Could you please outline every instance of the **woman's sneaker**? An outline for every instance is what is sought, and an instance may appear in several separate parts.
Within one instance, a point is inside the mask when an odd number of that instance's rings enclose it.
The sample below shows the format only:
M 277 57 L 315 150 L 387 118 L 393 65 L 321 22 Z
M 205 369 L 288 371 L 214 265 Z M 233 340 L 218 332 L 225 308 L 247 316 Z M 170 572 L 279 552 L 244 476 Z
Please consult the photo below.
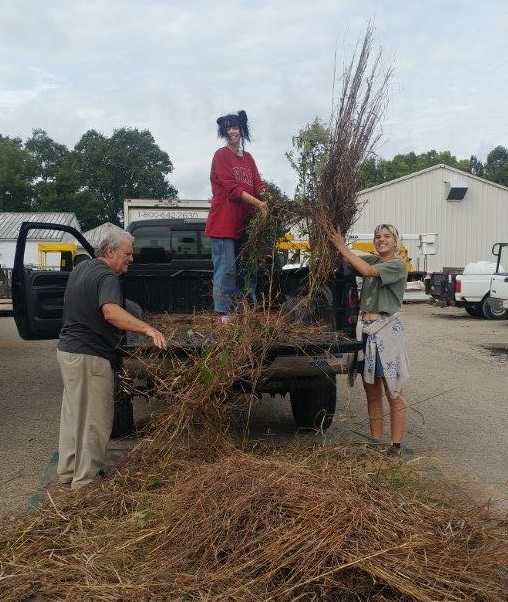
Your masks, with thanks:
M 402 449 L 400 445 L 391 444 L 386 450 L 386 454 L 387 456 L 396 457 L 400 457 L 402 454 Z

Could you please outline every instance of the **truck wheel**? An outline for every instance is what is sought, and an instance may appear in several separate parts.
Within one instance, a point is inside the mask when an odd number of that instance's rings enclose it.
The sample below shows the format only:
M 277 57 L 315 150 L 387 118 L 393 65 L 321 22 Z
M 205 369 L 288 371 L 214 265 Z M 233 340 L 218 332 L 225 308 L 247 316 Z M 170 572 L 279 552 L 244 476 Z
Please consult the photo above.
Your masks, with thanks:
M 475 317 L 482 317 L 483 315 L 482 308 L 479 304 L 478 306 L 473 306 L 465 307 L 465 310 L 470 316 Z
M 483 316 L 487 319 L 492 320 L 500 320 L 508 318 L 508 310 L 504 309 L 497 309 L 489 304 L 489 298 L 488 296 L 483 300 L 481 308 Z
M 113 428 L 112 426 L 111 438 L 121 438 L 129 436 L 135 431 L 134 416 L 132 398 L 130 394 L 123 390 L 119 378 L 115 376 L 115 388 L 114 411 Z
M 302 429 L 313 430 L 325 430 L 329 428 L 332 423 L 336 407 L 336 386 L 334 378 L 324 376 L 319 378 L 296 379 L 290 393 L 290 399 L 292 411 L 296 426 Z

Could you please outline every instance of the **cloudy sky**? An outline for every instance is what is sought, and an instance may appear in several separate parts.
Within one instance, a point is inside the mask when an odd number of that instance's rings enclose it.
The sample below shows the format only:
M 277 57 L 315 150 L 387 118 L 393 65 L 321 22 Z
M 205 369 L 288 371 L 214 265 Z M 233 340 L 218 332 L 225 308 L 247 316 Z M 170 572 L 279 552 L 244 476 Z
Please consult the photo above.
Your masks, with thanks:
M 475 154 L 482 160 L 497 145 L 508 146 L 508 1 L 502 0 L 135 0 L 0 0 L 0 134 L 28 139 L 34 128 L 43 128 L 52 139 L 72 148 L 86 131 L 93 128 L 110 137 L 115 128 L 132 127 L 150 130 L 159 146 L 169 154 L 175 168 L 169 179 L 178 189 L 180 198 L 209 198 L 209 167 L 213 151 L 221 144 L 216 135 L 216 117 L 242 108 L 247 111 L 253 135 L 250 147 L 263 177 L 276 183 L 291 196 L 297 179 L 285 156 L 294 135 L 317 116 L 327 121 L 332 111 L 334 71 L 341 73 L 343 61 L 351 58 L 355 44 L 363 39 L 369 20 L 374 23 L 374 51 L 381 50 L 384 66 L 394 68 L 388 95 L 389 105 L 381 121 L 382 137 L 375 151 L 386 160 L 398 153 L 449 150 L 460 159 Z

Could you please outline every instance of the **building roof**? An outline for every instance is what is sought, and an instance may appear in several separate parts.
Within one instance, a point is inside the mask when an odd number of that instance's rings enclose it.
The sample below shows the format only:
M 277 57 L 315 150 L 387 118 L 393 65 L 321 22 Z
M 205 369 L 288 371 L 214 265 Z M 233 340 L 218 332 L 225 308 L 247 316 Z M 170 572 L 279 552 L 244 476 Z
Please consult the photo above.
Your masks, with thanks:
M 396 183 L 415 178 L 432 171 L 442 169 L 452 172 L 457 175 L 457 179 L 472 179 L 507 191 L 507 187 L 504 186 L 483 178 L 444 164 L 438 164 L 419 171 L 400 177 L 360 191 L 359 194 L 363 194 L 370 191 L 390 186 Z
M 79 223 L 76 217 L 75 213 L 67 212 L 0 212 L 0 240 L 17 240 L 22 222 L 44 222 L 77 227 L 79 231 Z M 62 231 L 49 230 L 40 230 L 29 233 L 28 239 L 45 240 L 62 240 Z
M 96 249 L 98 248 L 99 244 L 106 235 L 112 230 L 120 230 L 123 232 L 124 230 L 118 226 L 109 222 L 107 222 L 88 231 L 83 233 L 83 235 L 90 244 Z

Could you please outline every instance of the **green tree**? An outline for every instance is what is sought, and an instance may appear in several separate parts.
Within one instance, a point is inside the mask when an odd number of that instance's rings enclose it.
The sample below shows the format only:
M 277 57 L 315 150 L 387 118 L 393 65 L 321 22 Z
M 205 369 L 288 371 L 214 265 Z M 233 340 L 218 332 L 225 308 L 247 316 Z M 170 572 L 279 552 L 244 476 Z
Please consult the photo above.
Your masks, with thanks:
M 25 148 L 30 154 L 38 166 L 34 192 L 34 204 L 37 211 L 75 211 L 76 201 L 75 197 L 78 187 L 78 181 L 70 169 L 70 152 L 65 145 L 59 144 L 52 140 L 43 129 L 34 129 L 31 137 L 25 142 Z
M 69 155 L 69 151 L 65 145 L 59 144 L 52 140 L 43 129 L 34 129 L 32 133 L 32 137 L 25 142 L 25 148 L 37 162 L 40 169 L 39 178 L 46 183 L 55 181 L 58 168 L 65 162 Z
M 23 147 L 21 139 L 0 136 L 0 211 L 33 211 L 34 181 L 37 175 L 37 163 Z
M 405 154 L 399 154 L 395 156 L 391 160 L 387 160 L 375 158 L 370 158 L 365 162 L 361 172 L 360 183 L 360 188 L 363 189 L 381 184 L 439 164 L 444 164 L 464 171 L 471 172 L 471 159 L 465 159 L 459 160 L 447 150 L 439 152 L 433 149 L 419 155 L 413 152 Z M 479 168 L 479 164 L 475 164 L 475 168 Z
M 173 166 L 168 155 L 157 146 L 150 131 L 122 128 L 117 130 L 108 138 L 94 130 L 87 131 L 73 149 L 72 162 L 78 176 L 80 194 L 86 193 L 88 197 L 86 209 L 78 216 L 83 227 L 92 227 L 107 221 L 121 226 L 123 203 L 124 198 L 176 198 L 177 190 L 166 180 L 166 175 L 173 171 Z
M 372 156 L 368 157 L 364 162 L 361 169 L 358 185 L 359 190 L 378 185 L 442 163 L 473 174 L 473 168 L 481 178 L 483 174 L 483 166 L 474 156 L 469 159 L 458 159 L 447 150 L 439 152 L 433 149 L 419 155 L 413 152 L 395 155 L 392 159 L 388 160 Z M 312 123 L 303 128 L 292 138 L 293 150 L 286 152 L 286 156 L 298 175 L 298 183 L 296 191 L 296 199 L 302 201 L 314 199 L 318 183 L 326 157 L 329 139 L 329 130 L 317 117 Z
M 471 155 L 469 162 L 470 166 L 469 171 L 472 175 L 475 175 L 479 177 L 485 177 L 485 169 L 483 164 L 475 155 Z
M 296 198 L 301 197 L 312 201 L 316 197 L 319 178 L 325 161 L 329 136 L 329 130 L 317 116 L 313 122 L 300 130 L 297 135 L 292 138 L 292 143 L 293 149 L 285 153 L 292 167 L 298 173 L 298 182 L 296 192 Z
M 485 172 L 485 178 L 489 180 L 504 186 L 508 186 L 508 149 L 502 146 L 496 146 L 488 155 L 484 166 Z

